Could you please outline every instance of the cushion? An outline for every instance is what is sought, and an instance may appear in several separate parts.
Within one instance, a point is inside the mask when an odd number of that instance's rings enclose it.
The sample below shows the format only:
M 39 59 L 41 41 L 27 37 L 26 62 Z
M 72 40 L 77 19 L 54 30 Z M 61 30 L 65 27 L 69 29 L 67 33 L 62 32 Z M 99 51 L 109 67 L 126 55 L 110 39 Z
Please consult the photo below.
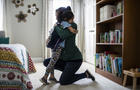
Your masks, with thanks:
M 0 31 L 0 38 L 3 37 L 4 39 L 5 35 L 5 32 L 4 31 Z
M 9 37 L 5 38 L 0 38 L 0 44 L 9 44 Z

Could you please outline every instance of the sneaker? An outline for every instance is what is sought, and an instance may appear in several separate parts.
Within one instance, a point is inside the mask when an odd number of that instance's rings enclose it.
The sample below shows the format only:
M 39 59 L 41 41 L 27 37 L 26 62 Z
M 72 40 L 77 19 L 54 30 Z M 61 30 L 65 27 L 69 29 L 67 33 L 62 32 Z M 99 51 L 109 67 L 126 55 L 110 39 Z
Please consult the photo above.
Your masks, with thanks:
M 57 78 L 51 78 L 50 76 L 49 80 L 54 82 L 57 83 L 59 82 L 55 79 Z
M 85 73 L 87 76 L 87 78 L 89 78 L 93 80 L 94 81 L 95 81 L 95 77 L 87 70 L 86 69 Z
M 48 85 L 49 84 L 45 78 L 41 78 L 40 80 L 44 85 Z

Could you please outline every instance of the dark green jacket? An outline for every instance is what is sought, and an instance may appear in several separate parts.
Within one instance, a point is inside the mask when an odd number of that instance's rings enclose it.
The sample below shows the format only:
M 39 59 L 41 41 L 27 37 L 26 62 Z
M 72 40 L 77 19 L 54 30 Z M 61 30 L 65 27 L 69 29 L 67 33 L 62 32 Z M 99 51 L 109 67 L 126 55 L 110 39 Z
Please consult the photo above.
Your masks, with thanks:
M 56 30 L 58 34 L 60 37 L 61 38 L 65 40 L 65 47 L 62 51 L 61 56 L 60 54 L 60 59 L 66 61 L 78 60 L 81 59 L 82 61 L 82 58 L 83 60 L 82 55 L 80 51 L 77 47 L 75 43 L 76 34 L 74 34 L 67 29 L 68 28 L 65 29 L 61 28 L 63 27 L 59 25 L 57 26 L 56 26 L 54 30 Z M 73 23 L 72 22 L 72 27 L 77 30 L 77 24 Z

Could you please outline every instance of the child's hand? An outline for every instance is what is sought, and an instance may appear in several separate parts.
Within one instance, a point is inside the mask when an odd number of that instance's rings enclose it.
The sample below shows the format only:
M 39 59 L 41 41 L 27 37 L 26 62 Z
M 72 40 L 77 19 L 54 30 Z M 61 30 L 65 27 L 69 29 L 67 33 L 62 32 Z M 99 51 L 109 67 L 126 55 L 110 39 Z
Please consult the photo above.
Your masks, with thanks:
M 78 30 L 75 30 L 76 35 L 78 32 Z
M 48 44 L 51 38 L 50 35 L 46 41 L 46 44 Z
M 56 25 L 58 24 L 54 24 L 54 27 L 58 26 Z

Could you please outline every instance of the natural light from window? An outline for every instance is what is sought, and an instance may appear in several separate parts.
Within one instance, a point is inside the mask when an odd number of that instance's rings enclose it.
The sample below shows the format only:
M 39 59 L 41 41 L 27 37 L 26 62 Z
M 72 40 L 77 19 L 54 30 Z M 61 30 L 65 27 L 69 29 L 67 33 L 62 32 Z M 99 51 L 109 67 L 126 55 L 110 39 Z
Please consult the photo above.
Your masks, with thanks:
M 64 7 L 71 6 L 71 0 L 53 0 L 53 23 L 55 23 L 56 22 L 55 11 L 57 9 L 60 7 Z
M 3 0 L 0 0 L 0 31 L 3 31 Z

